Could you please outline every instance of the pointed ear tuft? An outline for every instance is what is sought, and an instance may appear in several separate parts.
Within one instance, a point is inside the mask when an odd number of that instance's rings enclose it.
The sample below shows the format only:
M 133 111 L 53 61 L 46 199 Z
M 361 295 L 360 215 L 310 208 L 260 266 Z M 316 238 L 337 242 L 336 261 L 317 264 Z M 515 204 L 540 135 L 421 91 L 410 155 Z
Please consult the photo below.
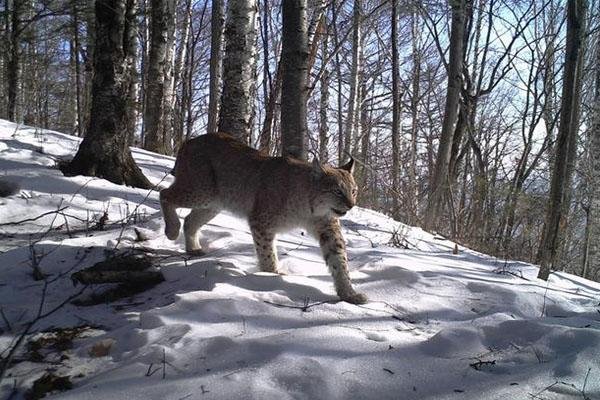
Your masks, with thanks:
M 317 178 L 320 178 L 324 173 L 324 171 L 320 163 L 316 157 L 314 157 L 312 163 L 312 168 L 313 176 Z
M 353 174 L 354 170 L 355 161 L 354 160 L 351 156 L 349 162 L 344 165 L 340 166 L 339 168 L 347 171 L 351 174 Z

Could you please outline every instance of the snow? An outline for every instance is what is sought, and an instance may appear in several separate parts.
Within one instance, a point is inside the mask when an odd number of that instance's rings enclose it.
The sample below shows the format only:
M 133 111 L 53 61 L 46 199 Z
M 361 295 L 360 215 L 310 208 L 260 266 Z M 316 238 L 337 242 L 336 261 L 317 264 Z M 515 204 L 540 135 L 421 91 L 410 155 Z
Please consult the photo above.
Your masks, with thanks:
M 184 254 L 182 237 L 171 243 L 164 235 L 157 193 L 115 185 L 101 179 L 86 177 L 65 178 L 56 167 L 58 161 L 75 153 L 79 139 L 60 133 L 16 125 L 0 120 L 0 178 L 20 182 L 21 194 L 0 199 L 0 306 L 6 320 L 1 323 L 0 352 L 7 349 L 37 312 L 44 284 L 32 278 L 32 250 L 48 282 L 43 310 L 50 310 L 81 289 L 72 285 L 70 274 L 104 259 L 107 250 L 142 248 L 157 255 L 166 281 L 133 297 L 92 306 L 66 305 L 34 326 L 35 333 L 59 327 L 90 326 L 68 349 L 41 362 L 28 361 L 20 351 L 0 388 L 0 398 L 8 397 L 16 383 L 18 399 L 46 370 L 72 377 L 73 390 L 53 394 L 54 398 L 69 399 L 516 399 L 600 399 L 600 285 L 566 273 L 553 273 L 548 283 L 536 279 L 537 266 L 493 258 L 460 246 L 454 255 L 455 244 L 417 228 L 406 226 L 372 210 L 355 208 L 342 220 L 354 286 L 371 300 L 362 307 L 338 301 L 329 274 L 321 258 L 317 242 L 298 229 L 280 236 L 278 246 L 284 276 L 258 272 L 247 223 L 223 212 L 202 229 L 202 245 L 208 248 L 207 256 L 191 258 Z M 151 181 L 167 187 L 174 159 L 133 148 L 135 158 Z M 104 230 L 90 229 L 106 211 L 109 220 Z M 134 228 L 140 229 L 150 240 L 137 242 Z M 404 247 L 389 246 L 394 233 Z M 11 225 L 6 224 L 46 214 L 41 218 Z

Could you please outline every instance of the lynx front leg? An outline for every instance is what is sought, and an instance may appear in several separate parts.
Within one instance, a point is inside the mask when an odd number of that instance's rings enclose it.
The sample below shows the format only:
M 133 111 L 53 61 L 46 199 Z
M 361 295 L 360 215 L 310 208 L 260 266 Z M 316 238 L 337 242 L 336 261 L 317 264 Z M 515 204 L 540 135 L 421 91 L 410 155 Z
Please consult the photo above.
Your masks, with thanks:
M 346 250 L 338 219 L 332 219 L 325 221 L 320 221 L 316 224 L 315 231 L 326 263 L 329 268 L 334 280 L 336 291 L 341 300 L 355 304 L 362 304 L 366 302 L 367 298 L 364 294 L 356 292 L 352 286 L 348 272 Z
M 277 273 L 278 271 L 278 263 L 277 252 L 274 241 L 275 235 L 269 230 L 251 224 L 251 229 L 258 259 L 258 264 L 261 271 Z
M 193 209 L 184 220 L 185 247 L 188 254 L 197 255 L 205 255 L 198 241 L 198 232 L 201 227 L 215 217 L 219 213 L 212 209 L 199 209 Z
M 168 239 L 172 240 L 176 240 L 179 235 L 181 224 L 178 216 L 176 212 L 177 207 L 172 200 L 172 188 L 170 188 L 161 190 L 160 195 L 160 202 L 164 220 L 165 222 L 165 233 Z

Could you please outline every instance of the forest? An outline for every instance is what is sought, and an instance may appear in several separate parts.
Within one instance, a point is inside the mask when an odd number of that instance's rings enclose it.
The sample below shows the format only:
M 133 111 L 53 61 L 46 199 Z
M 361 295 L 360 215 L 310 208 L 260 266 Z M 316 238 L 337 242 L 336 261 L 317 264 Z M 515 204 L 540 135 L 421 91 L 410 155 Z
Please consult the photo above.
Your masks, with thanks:
M 360 206 L 386 213 L 400 221 L 434 231 L 468 247 L 506 259 L 515 259 L 541 264 L 540 277 L 547 277 L 551 270 L 564 271 L 600 281 L 600 39 L 599 3 L 595 0 L 451 0 L 447 2 L 402 0 L 100 0 L 1 0 L 0 5 L 0 116 L 10 121 L 63 132 L 85 138 L 77 155 L 62 171 L 69 175 L 97 175 L 115 182 L 147 188 L 148 184 L 128 153 L 128 144 L 172 156 L 187 139 L 209 132 L 224 131 L 265 152 L 340 165 L 350 157 L 356 160 Z
M 0 399 L 126 399 L 324 399 L 480 400 L 485 399 L 583 400 L 600 399 L 600 0 L 0 0 Z

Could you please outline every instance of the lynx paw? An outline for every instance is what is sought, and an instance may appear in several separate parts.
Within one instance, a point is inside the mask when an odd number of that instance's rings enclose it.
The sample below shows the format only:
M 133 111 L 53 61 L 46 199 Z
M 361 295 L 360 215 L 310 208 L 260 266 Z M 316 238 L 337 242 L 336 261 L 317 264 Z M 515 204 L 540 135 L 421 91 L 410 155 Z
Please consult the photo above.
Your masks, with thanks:
M 179 235 L 181 224 L 179 220 L 177 219 L 178 220 L 168 223 L 166 223 L 165 228 L 165 234 L 169 240 L 176 240 Z
M 339 295 L 341 300 L 353 304 L 363 304 L 367 302 L 368 300 L 366 295 L 362 293 L 354 292 L 346 294 L 341 294 Z

